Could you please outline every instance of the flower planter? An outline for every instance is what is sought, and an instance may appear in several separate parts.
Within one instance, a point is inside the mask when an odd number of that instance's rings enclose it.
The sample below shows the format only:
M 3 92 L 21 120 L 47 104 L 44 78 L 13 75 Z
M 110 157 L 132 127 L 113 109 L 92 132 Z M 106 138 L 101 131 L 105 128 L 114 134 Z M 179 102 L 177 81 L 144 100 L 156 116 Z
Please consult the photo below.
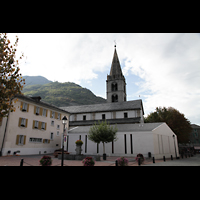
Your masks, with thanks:
M 82 162 L 84 166 L 94 166 L 95 162 L 92 157 L 87 157 L 84 159 L 83 160 Z
M 81 155 L 82 147 L 81 149 L 82 145 L 76 145 L 76 150 L 75 148 L 76 154 L 77 155 Z

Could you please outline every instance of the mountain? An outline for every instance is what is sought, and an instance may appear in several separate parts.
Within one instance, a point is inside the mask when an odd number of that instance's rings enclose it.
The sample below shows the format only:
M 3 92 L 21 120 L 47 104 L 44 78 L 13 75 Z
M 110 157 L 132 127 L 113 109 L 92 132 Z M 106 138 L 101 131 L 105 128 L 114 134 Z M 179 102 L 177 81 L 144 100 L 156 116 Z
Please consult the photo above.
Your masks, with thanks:
M 81 86 L 71 82 L 60 83 L 58 82 L 49 82 L 51 83 L 44 84 L 28 85 L 23 89 L 22 93 L 24 93 L 24 95 L 31 96 L 41 96 L 43 102 L 49 103 L 59 107 L 69 106 L 82 105 L 94 104 L 101 103 L 105 103 L 106 101 L 104 98 L 98 97 L 92 93 L 89 89 L 85 88 L 82 88 Z
M 42 84 L 40 85 L 46 84 L 51 82 L 53 81 L 50 81 L 44 77 L 42 76 L 23 76 L 24 80 L 25 78 L 25 84 L 26 82 L 25 87 L 26 87 L 30 85 L 31 85 Z

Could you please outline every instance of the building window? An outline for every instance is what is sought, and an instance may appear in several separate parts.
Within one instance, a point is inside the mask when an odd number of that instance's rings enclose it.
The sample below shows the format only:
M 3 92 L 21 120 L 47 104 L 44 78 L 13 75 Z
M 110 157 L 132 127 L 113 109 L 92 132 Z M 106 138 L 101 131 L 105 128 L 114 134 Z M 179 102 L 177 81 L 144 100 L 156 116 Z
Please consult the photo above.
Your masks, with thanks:
M 86 115 L 83 115 L 83 121 L 87 120 L 86 119 Z
M 126 134 L 124 134 L 124 142 L 125 154 L 127 154 L 127 147 L 126 138 Z
M 57 129 L 60 129 L 60 125 L 57 125 Z
M 55 118 L 55 112 L 53 110 L 51 113 L 51 118 Z
M 42 138 L 34 138 L 30 137 L 29 140 L 29 142 L 36 143 L 41 143 L 42 142 Z
M 21 126 L 24 127 L 26 126 L 26 119 L 25 118 L 21 118 Z
M 57 136 L 59 136 L 59 131 L 57 131 Z
M 117 91 L 118 90 L 118 86 L 117 83 L 112 83 L 111 88 L 112 91 Z
M 17 144 L 23 145 L 24 141 L 24 135 L 19 135 L 19 143 Z
M 48 139 L 43 139 L 43 143 L 50 143 L 50 140 Z
M 28 107 L 27 103 L 23 103 L 22 110 L 24 112 L 28 111 L 27 110 L 27 106 Z
M 126 113 L 128 112 L 124 113 L 124 118 L 128 118 L 128 113 Z
M 42 124 L 41 129 L 45 130 L 45 122 L 42 122 Z
M 36 107 L 36 115 L 39 115 L 40 109 L 39 107 Z
M 53 140 L 53 132 L 51 132 L 50 139 Z
M 60 113 L 58 113 L 57 118 L 58 119 L 60 119 Z
M 118 95 L 114 94 L 113 96 L 112 94 L 112 102 L 118 102 Z
M 35 121 L 34 128 L 38 129 L 38 126 L 39 122 L 37 121 Z
M 105 114 L 102 114 L 102 120 L 105 120 L 106 118 Z
M 133 154 L 133 147 L 132 134 L 130 134 L 130 142 L 131 150 L 131 154 Z
M 54 126 L 54 121 L 51 121 L 51 126 Z
M 45 109 L 43 109 L 43 116 L 46 116 L 47 110 Z

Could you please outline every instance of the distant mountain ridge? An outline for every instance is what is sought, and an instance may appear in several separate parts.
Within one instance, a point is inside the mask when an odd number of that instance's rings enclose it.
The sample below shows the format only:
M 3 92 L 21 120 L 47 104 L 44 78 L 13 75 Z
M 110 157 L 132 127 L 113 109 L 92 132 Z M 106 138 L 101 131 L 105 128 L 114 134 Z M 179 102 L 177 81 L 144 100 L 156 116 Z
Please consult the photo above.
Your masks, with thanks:
M 67 82 L 63 83 L 55 82 L 50 81 L 44 77 L 40 76 L 24 76 L 26 84 L 22 92 L 24 95 L 31 96 L 41 96 L 42 100 L 43 101 L 54 105 L 58 107 L 70 106 L 81 105 L 87 105 L 92 104 L 105 103 L 106 101 L 103 97 L 98 97 L 92 93 L 89 89 L 85 88 L 83 88 L 79 85 L 76 84 L 72 82 Z
M 43 84 L 41 85 L 46 84 L 51 82 L 53 81 L 49 81 L 49 80 L 42 76 L 23 76 L 24 80 L 25 78 L 25 84 L 26 82 L 25 87 L 30 85 Z

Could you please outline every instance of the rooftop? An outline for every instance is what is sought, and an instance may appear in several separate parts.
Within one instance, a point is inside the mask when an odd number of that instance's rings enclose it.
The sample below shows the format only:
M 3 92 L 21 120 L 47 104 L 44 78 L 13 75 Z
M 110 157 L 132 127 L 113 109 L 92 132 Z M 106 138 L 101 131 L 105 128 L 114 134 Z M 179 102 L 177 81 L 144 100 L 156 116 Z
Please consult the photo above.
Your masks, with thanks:
M 78 106 L 60 107 L 60 108 L 69 112 L 73 114 L 82 113 L 102 112 L 115 111 L 135 110 L 143 110 L 143 115 L 144 113 L 144 111 L 142 101 L 141 99 L 138 100 L 122 102 L 108 103 L 99 104 L 85 105 Z

